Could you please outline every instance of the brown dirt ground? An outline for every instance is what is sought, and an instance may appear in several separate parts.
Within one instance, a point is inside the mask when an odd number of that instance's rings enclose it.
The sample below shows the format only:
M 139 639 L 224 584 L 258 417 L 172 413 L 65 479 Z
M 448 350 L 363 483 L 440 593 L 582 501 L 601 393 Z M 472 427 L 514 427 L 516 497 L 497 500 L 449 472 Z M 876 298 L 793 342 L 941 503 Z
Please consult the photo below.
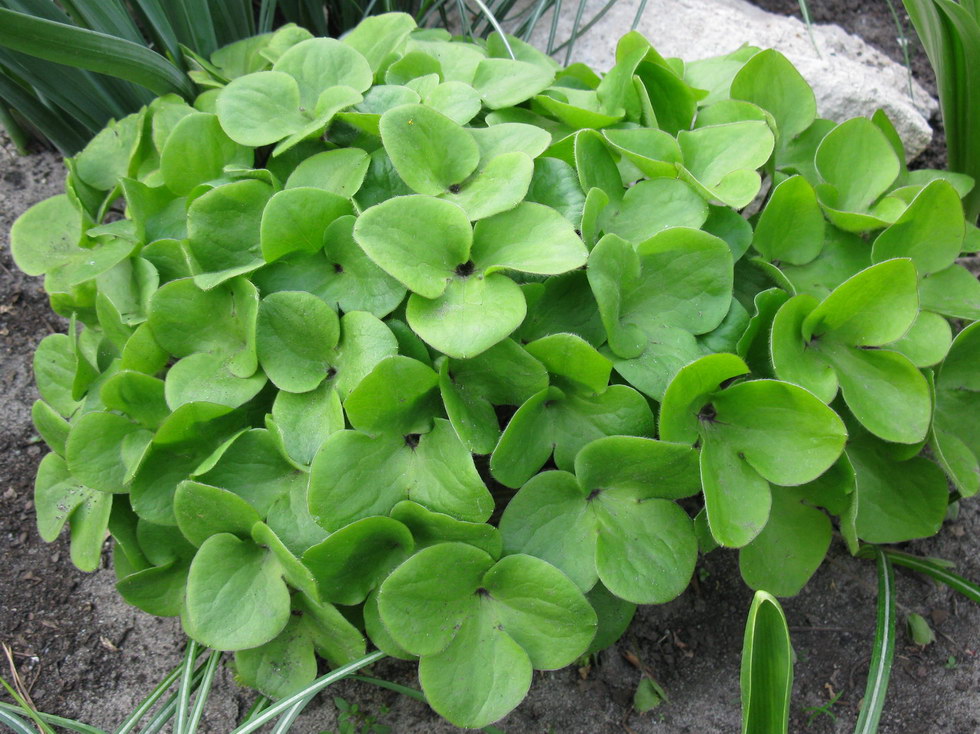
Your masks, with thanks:
M 42 152 L 20 159 L 4 137 L 0 155 L 0 449 L 0 640 L 12 647 L 17 667 L 39 709 L 113 728 L 180 658 L 183 638 L 175 620 L 154 618 L 125 605 L 116 595 L 108 559 L 95 574 L 82 574 L 70 565 L 65 537 L 50 545 L 40 541 L 33 521 L 32 490 L 34 472 L 44 450 L 30 422 L 30 406 L 35 397 L 30 367 L 33 350 L 43 336 L 64 327 L 49 311 L 38 280 L 20 275 L 11 262 L 7 237 L 13 219 L 33 203 L 60 191 L 63 173 L 57 156 Z M 528 699 L 499 725 L 507 734 L 649 734 L 718 734 L 740 729 L 738 675 L 744 617 L 752 595 L 740 582 L 735 555 L 716 551 L 701 561 L 694 585 L 670 605 L 643 608 L 622 641 L 599 655 L 591 669 L 538 673 Z M 791 731 L 830 734 L 852 730 L 863 691 L 873 632 L 876 588 L 873 566 L 850 557 L 840 542 L 835 542 L 827 561 L 802 594 L 784 603 L 797 655 Z M 914 611 L 931 618 L 938 635 L 937 642 L 923 650 L 900 638 L 881 734 L 966 734 L 980 731 L 980 609 L 922 577 L 897 570 L 901 617 Z M 440 734 L 457 731 L 414 700 L 351 681 L 330 690 L 375 715 L 396 734 Z M 901 53 L 884 0 L 810 0 L 817 22 L 835 21 L 896 57 Z M 944 527 L 940 537 L 907 545 L 912 552 L 956 560 L 959 573 L 980 580 L 980 513 L 973 502 Z M 202 731 L 227 733 L 252 698 L 222 672 Z M 655 677 L 668 692 L 669 701 L 646 715 L 633 714 L 630 700 L 644 670 Z M 312 734 L 336 728 L 334 706 L 327 695 L 297 722 L 296 734 Z M 374 675 L 416 686 L 413 666 L 396 661 L 375 665 Z M 775 12 L 798 13 L 797 0 L 754 0 Z M 842 693 L 830 716 L 818 714 L 810 724 L 807 708 L 825 704 L 835 693 Z M 919 160 L 919 165 L 942 165 L 941 139 Z M 934 83 L 919 51 L 912 68 L 927 87 Z M 10 678 L 6 662 L 0 659 L 0 674 Z

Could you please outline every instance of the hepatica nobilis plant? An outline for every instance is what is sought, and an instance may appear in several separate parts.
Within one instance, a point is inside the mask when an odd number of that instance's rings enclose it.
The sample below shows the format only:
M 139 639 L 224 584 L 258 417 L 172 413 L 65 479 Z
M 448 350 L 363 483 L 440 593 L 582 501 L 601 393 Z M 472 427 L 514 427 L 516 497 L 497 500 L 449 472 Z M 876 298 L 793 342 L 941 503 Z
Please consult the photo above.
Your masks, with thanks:
M 234 655 L 239 678 L 270 696 L 284 696 L 313 680 L 319 656 L 335 666 L 361 656 L 369 645 L 418 663 L 421 685 L 432 708 L 459 726 L 481 727 L 502 717 L 523 699 L 535 669 L 558 669 L 617 640 L 638 605 L 668 602 L 686 589 L 700 552 L 736 548 L 744 581 L 779 596 L 796 594 L 823 560 L 835 525 L 848 544 L 897 542 L 937 533 L 950 501 L 980 489 L 980 370 L 980 285 L 955 259 L 980 243 L 960 204 L 973 182 L 960 174 L 907 170 L 901 142 L 883 113 L 838 124 L 816 117 L 813 92 L 782 55 L 752 48 L 694 64 L 663 58 L 636 32 L 621 39 L 612 71 L 601 77 L 580 63 L 564 69 L 516 38 L 464 43 L 395 14 L 371 17 L 339 41 L 288 28 L 222 49 L 194 73 L 203 91 L 192 104 L 168 95 L 110 126 L 68 164 L 67 192 L 32 207 L 12 228 L 13 255 L 24 272 L 43 276 L 54 310 L 68 319 L 67 333 L 47 336 L 36 350 L 36 428 L 52 450 L 39 466 L 36 494 L 39 529 L 48 540 L 70 525 L 72 559 L 82 570 L 95 568 L 108 529 L 121 596 L 151 614 L 178 615 L 191 638 Z

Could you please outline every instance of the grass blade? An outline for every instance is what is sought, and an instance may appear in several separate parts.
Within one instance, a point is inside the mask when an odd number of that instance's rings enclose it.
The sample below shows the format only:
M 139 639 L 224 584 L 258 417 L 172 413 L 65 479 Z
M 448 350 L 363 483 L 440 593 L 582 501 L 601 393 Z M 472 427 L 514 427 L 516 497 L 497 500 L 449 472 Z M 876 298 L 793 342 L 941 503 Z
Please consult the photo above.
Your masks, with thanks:
M 506 34 L 494 15 L 484 3 L 483 0 L 473 0 L 478 6 L 484 14 L 485 18 L 493 27 L 500 36 L 506 50 L 511 58 L 516 60 L 516 56 L 511 47 Z
M 792 646 L 784 612 L 776 598 L 764 591 L 757 591 L 749 611 L 745 631 L 741 664 L 742 734 L 785 734 L 788 729 L 790 699 L 793 676 Z
M 876 629 L 867 684 L 862 706 L 855 729 L 855 734 L 876 734 L 887 691 L 894 655 L 896 636 L 896 610 L 893 567 L 887 554 L 879 548 L 873 547 L 878 575 L 878 593 Z
M 575 43 L 580 37 L 584 35 L 602 19 L 605 15 L 619 0 L 608 0 L 585 25 L 580 27 L 575 26 L 570 37 L 556 48 L 554 50 L 555 53 L 563 49 L 567 49 L 565 65 L 568 65 L 568 61 Z M 586 0 L 580 0 L 578 12 L 584 11 L 584 5 Z M 579 19 L 578 13 L 576 22 L 577 23 Z
M 905 27 L 898 14 L 893 0 L 885 0 L 896 27 L 898 35 L 898 41 L 903 53 L 903 61 L 907 71 L 908 92 L 910 100 L 914 98 L 913 87 L 913 79 L 909 49 L 909 40 L 905 31 Z
M 205 706 L 212 688 L 213 680 L 219 662 L 221 658 L 221 652 L 216 650 L 212 650 L 205 667 L 204 674 L 198 694 L 192 711 L 186 729 L 189 734 L 195 734 L 203 714 Z
M 78 24 L 84 27 L 141 44 L 145 41 L 126 9 L 116 0 L 61 0 L 65 7 Z
M 174 718 L 178 704 L 179 695 L 179 691 L 171 695 L 163 704 L 161 708 L 150 721 L 141 731 L 141 734 L 156 734 L 162 730 L 170 720 Z M 196 670 L 190 684 L 190 689 L 192 692 L 198 688 L 204 675 L 206 663 L 200 665 Z
M 0 724 L 4 724 L 10 728 L 14 734 L 37 734 L 27 724 L 24 720 L 8 712 L 4 709 L 0 709 Z
M 972 601 L 980 605 L 980 585 L 953 573 L 939 564 L 928 559 L 889 549 L 882 549 L 892 563 L 912 569 L 929 576 L 943 583 Z
M 191 687 L 196 659 L 198 655 L 199 647 L 198 643 L 192 639 L 188 639 L 186 647 L 178 694 L 175 723 L 173 730 L 174 734 L 188 734 L 187 721 L 189 710 Z
M 269 32 L 272 30 L 277 3 L 277 0 L 262 0 L 258 17 L 257 32 L 261 34 Z
M 230 734 L 250 734 L 258 730 L 264 725 L 310 695 L 316 693 L 337 681 L 347 677 L 358 670 L 380 660 L 385 657 L 384 653 L 376 651 L 337 669 L 318 679 L 302 690 L 274 704 L 250 721 L 243 724 L 233 730 Z
M 109 105 L 96 90 L 92 75 L 86 72 L 50 62 L 0 47 L 0 64 L 15 83 L 32 90 L 38 99 L 43 99 L 45 105 L 61 110 L 73 122 L 93 134 L 102 128 L 111 117 L 120 117 L 125 113 L 117 105 Z
M 172 22 L 182 43 L 202 55 L 209 57 L 217 47 L 217 41 L 212 17 L 207 3 L 199 0 L 172 0 L 166 6 Z
M 11 110 L 5 105 L 0 102 L 0 124 L 6 131 L 12 142 L 20 155 L 28 155 L 29 134 L 22 127 L 13 116 Z
M 19 712 L 29 717 L 37 726 L 39 731 L 45 734 L 55 734 L 54 730 L 45 723 L 38 715 L 33 706 L 26 691 L 23 696 L 3 678 L 0 678 L 0 683 L 7 692 L 14 700 L 18 704 Z M 18 680 L 17 672 L 11 662 L 11 667 L 15 684 Z M 4 644 L 3 648 L 5 653 L 7 653 L 8 660 L 12 660 L 10 653 L 10 649 Z
M 368 676 L 354 675 L 352 679 L 368 683 L 372 685 L 396 692 L 424 703 L 427 703 L 424 694 L 419 690 L 389 681 Z
M 812 28 L 813 23 L 807 0 L 799 0 L 799 6 L 810 41 L 818 57 L 821 57 L 820 51 L 815 39 Z
M 195 93 L 194 85 L 179 69 L 159 55 L 140 45 L 104 34 L 28 16 L 21 13 L 0 8 L 0 45 L 47 60 L 110 75 L 140 84 L 157 94 L 176 92 L 187 98 L 193 97 Z
M 76 128 L 61 118 L 58 114 L 41 103 L 36 97 L 16 83 L 5 74 L 2 66 L 0 66 L 0 98 L 16 110 L 32 125 L 58 148 L 64 155 L 72 155 L 85 146 L 86 138 L 79 134 Z
M 39 712 L 35 712 L 36 716 L 47 723 L 56 726 L 81 734 L 107 734 L 105 731 L 86 724 L 54 715 Z M 4 702 L 0 702 L 0 723 L 6 723 L 1 714 L 22 714 L 22 709 L 18 707 Z M 30 734 L 37 734 L 36 730 L 29 730 Z
M 181 664 L 173 669 L 120 725 L 113 734 L 129 734 L 146 714 L 166 692 L 180 676 L 183 665 Z
M 389 681 L 368 676 L 354 675 L 350 678 L 399 693 L 408 697 L 419 701 L 423 703 L 427 703 L 426 699 L 423 693 L 419 690 Z M 485 734 L 504 734 L 504 732 L 498 728 L 493 726 L 488 726 L 479 730 Z
M 980 178 L 980 22 L 971 11 L 951 0 L 903 0 L 906 10 L 927 54 L 936 76 L 947 142 L 949 169 Z M 974 223 L 980 215 L 980 189 L 975 187 L 963 200 L 968 219 Z
M 134 0 L 134 6 L 141 15 L 145 25 L 161 50 L 165 51 L 172 62 L 180 64 L 182 60 L 179 48 L 179 42 L 171 22 L 159 0 Z
M 253 703 L 243 720 L 242 723 L 248 723 L 271 705 L 272 701 L 263 695 L 260 695 Z
M 291 728 L 296 719 L 313 699 L 316 693 L 309 695 L 295 704 L 293 707 L 283 714 L 270 734 L 287 734 Z
M 567 43 L 567 48 L 564 61 L 564 66 L 570 65 L 571 55 L 574 47 L 574 43 L 580 35 L 579 29 L 586 4 L 586 0 L 579 0 L 573 24 L 571 35 Z

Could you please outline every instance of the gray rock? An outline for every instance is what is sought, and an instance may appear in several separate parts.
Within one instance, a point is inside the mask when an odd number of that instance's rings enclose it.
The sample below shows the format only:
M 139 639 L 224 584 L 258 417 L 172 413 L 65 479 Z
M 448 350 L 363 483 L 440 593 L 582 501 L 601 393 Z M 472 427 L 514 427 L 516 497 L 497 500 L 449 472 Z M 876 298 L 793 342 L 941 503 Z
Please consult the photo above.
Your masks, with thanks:
M 819 115 L 838 121 L 857 116 L 869 116 L 881 107 L 889 116 L 904 141 L 909 160 L 923 150 L 933 135 L 927 120 L 938 108 L 937 102 L 914 81 L 910 99 L 908 70 L 869 45 L 835 25 L 813 25 L 811 39 L 805 24 L 794 18 L 768 13 L 742 0 L 649 0 L 636 29 L 645 35 L 661 54 L 690 61 L 726 54 L 744 44 L 779 50 L 791 60 L 815 90 Z M 572 58 L 604 71 L 612 67 L 617 39 L 632 26 L 638 3 L 620 0 L 575 46 Z M 571 4 L 559 20 L 556 38 L 563 40 L 570 35 L 574 17 Z M 547 17 L 531 40 L 540 47 L 545 46 L 550 23 Z M 605 0 L 591 0 L 583 18 L 591 18 Z M 556 57 L 564 61 L 564 51 Z

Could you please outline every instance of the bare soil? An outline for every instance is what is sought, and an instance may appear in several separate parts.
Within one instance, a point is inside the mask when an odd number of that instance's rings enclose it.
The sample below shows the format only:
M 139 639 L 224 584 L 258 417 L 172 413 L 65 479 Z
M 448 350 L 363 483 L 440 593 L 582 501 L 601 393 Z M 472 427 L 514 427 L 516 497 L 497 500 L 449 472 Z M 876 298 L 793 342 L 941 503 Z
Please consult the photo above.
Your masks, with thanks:
M 30 405 L 36 397 L 31 374 L 32 351 L 44 336 L 65 326 L 49 310 L 39 280 L 21 275 L 11 263 L 7 235 L 14 218 L 30 205 L 61 190 L 63 174 L 58 156 L 43 151 L 21 159 L 3 137 L 0 164 L 0 481 L 0 640 L 12 648 L 16 666 L 39 710 L 76 718 L 103 728 L 113 728 L 181 657 L 183 638 L 176 620 L 155 618 L 127 606 L 116 594 L 107 555 L 100 571 L 84 575 L 70 564 L 66 537 L 47 545 L 38 538 L 33 519 L 32 492 L 34 471 L 45 450 L 30 422 Z M 735 554 L 716 551 L 701 561 L 692 587 L 671 604 L 641 609 L 625 637 L 586 668 L 536 674 L 529 698 L 499 725 L 507 734 L 653 734 L 717 734 L 738 731 L 740 724 L 738 676 L 744 618 L 752 595 L 740 580 Z M 850 557 L 836 540 L 827 561 L 801 595 L 784 601 L 797 655 L 791 731 L 825 734 L 852 731 L 864 688 L 874 628 L 876 585 L 873 565 Z M 880 732 L 886 734 L 980 733 L 980 609 L 929 580 L 897 570 L 901 617 L 915 611 L 931 620 L 938 636 L 936 643 L 921 649 L 902 635 Z M 331 689 L 401 734 L 458 732 L 412 699 L 361 683 L 347 681 Z M 884 0 L 810 0 L 815 20 L 839 23 L 896 58 L 902 58 L 893 22 Z M 935 538 L 906 545 L 910 552 L 954 560 L 961 575 L 980 580 L 980 513 L 973 502 Z M 203 731 L 228 733 L 250 704 L 253 694 L 237 687 L 227 670 L 222 670 Z M 653 676 L 667 691 L 669 700 L 644 716 L 632 712 L 632 694 L 643 674 Z M 332 697 L 324 696 L 298 721 L 297 734 L 337 730 Z M 417 687 L 413 666 L 398 661 L 376 664 L 374 675 Z M 913 71 L 927 87 L 934 84 L 923 56 L 913 45 Z M 917 162 L 921 166 L 942 166 L 944 155 L 941 139 Z M 754 0 L 775 12 L 799 13 L 796 0 Z M 826 714 L 812 711 L 840 694 Z M 0 675 L 11 678 L 6 661 L 0 658 Z

